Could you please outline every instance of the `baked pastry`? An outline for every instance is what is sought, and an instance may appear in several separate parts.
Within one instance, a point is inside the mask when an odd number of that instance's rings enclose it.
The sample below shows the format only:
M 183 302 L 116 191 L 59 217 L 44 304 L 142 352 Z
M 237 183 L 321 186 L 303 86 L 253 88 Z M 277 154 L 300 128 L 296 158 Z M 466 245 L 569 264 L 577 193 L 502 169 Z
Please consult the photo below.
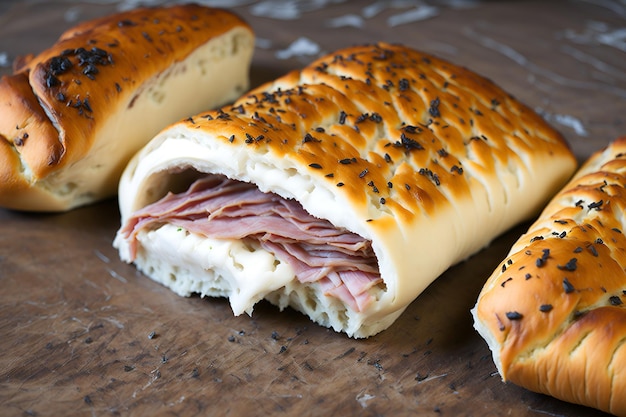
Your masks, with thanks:
M 17 60 L 14 74 L 0 78 L 0 206 L 18 210 L 41 211 L 63 211 L 115 195 L 120 174 L 131 156 L 165 126 L 189 115 L 233 101 L 249 88 L 248 75 L 255 37 L 249 26 L 231 12 L 194 5 L 181 5 L 171 7 L 141 8 L 82 23 L 64 33 L 53 46 L 37 55 Z
M 552 199 L 539 217 L 511 248 L 510 252 L 486 283 L 472 311 L 476 328 L 490 346 L 496 366 L 502 378 L 533 391 L 544 393 L 566 401 L 585 405 L 618 415 L 626 416 L 626 311 L 626 226 L 624 216 L 626 209 L 626 137 L 618 140 L 591 156 L 568 184 Z
M 537 213 L 544 203 L 571 175 L 577 162 L 562 137 L 538 116 L 485 78 L 435 57 L 398 45 L 381 43 L 342 49 L 262 86 L 223 109 L 201 113 L 165 129 L 131 160 L 120 181 L 119 197 L 122 225 L 114 243 L 124 261 L 133 262 L 147 275 L 181 295 L 196 294 L 228 297 L 235 314 L 251 313 L 255 303 L 264 298 L 282 308 L 290 306 L 310 316 L 316 322 L 355 337 L 367 337 L 387 328 L 433 280 L 451 265 L 470 256 L 514 224 Z

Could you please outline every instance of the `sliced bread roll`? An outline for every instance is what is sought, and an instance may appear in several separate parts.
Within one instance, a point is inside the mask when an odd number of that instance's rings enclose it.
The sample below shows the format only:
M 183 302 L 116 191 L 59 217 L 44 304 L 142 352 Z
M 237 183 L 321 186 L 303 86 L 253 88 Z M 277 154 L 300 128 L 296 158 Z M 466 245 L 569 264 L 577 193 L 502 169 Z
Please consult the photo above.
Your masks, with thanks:
M 53 46 L 38 55 L 19 60 L 14 74 L 0 78 L 0 206 L 19 210 L 42 211 L 63 211 L 115 195 L 121 173 L 129 159 L 159 131 L 169 124 L 186 116 L 233 101 L 248 89 L 248 73 L 254 45 L 254 36 L 248 25 L 230 12 L 196 5 L 182 5 L 169 7 L 141 8 L 82 23 L 64 33 Z
M 430 283 L 453 264 L 470 256 L 517 222 L 537 214 L 544 203 L 571 175 L 577 163 L 562 137 L 540 117 L 486 79 L 466 69 L 400 45 L 382 44 L 346 48 L 317 60 L 303 70 L 290 73 L 253 91 L 230 106 L 200 114 L 164 129 L 129 163 L 120 183 L 119 197 L 122 225 L 115 242 L 123 260 L 134 263 L 150 277 L 184 296 L 195 294 L 229 297 L 234 313 L 252 312 L 255 303 L 264 298 L 284 309 L 288 305 L 307 314 L 313 321 L 355 337 L 367 337 L 387 328 Z
M 533 391 L 544 393 L 566 401 L 586 405 L 617 415 L 626 416 L 626 247 L 626 138 L 621 138 L 591 157 L 564 188 L 553 198 L 539 217 L 512 247 L 508 255 L 486 283 L 472 312 L 476 328 L 489 344 L 498 370 L 502 378 Z

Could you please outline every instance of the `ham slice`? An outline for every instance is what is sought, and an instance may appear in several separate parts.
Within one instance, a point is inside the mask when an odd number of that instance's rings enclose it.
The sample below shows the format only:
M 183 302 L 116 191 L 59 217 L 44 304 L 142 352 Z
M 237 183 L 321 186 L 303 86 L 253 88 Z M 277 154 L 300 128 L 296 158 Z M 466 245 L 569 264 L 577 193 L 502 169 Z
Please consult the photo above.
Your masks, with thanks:
M 187 191 L 179 194 L 169 193 L 160 200 L 137 211 L 128 220 L 120 231 L 130 243 L 131 258 L 135 259 L 137 248 L 136 235 L 142 230 L 154 229 L 166 223 L 172 224 L 193 233 L 219 239 L 244 239 L 257 240 L 263 249 L 273 253 L 276 258 L 291 265 L 298 280 L 303 283 L 318 282 L 326 295 L 336 297 L 356 311 L 363 311 L 374 299 L 370 289 L 382 283 L 376 259 L 369 241 L 358 235 L 335 227 L 328 220 L 315 218 L 303 209 L 297 201 L 285 199 L 273 193 L 263 193 L 253 185 L 217 175 L 209 175 L 194 182 Z

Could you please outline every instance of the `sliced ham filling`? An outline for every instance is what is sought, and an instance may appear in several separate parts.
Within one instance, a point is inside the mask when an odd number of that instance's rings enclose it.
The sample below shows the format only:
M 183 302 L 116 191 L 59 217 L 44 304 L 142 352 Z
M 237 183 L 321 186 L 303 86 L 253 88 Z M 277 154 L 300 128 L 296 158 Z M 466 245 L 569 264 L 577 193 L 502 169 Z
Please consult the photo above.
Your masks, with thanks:
M 154 229 L 165 223 L 173 224 L 190 232 L 218 239 L 248 239 L 258 241 L 262 248 L 274 254 L 277 259 L 290 265 L 301 283 L 317 282 L 326 295 L 336 297 L 355 311 L 363 311 L 374 299 L 369 290 L 373 287 L 382 283 L 376 259 L 369 241 L 358 235 L 335 227 L 328 220 L 315 218 L 304 210 L 298 202 L 285 199 L 273 193 L 264 193 L 251 184 L 228 179 L 222 176 L 212 175 L 200 179 L 193 183 L 186 192 L 178 194 L 170 193 L 160 200 L 135 212 L 123 228 L 122 233 L 130 241 L 131 257 L 135 259 L 137 247 L 136 234 L 141 230 Z

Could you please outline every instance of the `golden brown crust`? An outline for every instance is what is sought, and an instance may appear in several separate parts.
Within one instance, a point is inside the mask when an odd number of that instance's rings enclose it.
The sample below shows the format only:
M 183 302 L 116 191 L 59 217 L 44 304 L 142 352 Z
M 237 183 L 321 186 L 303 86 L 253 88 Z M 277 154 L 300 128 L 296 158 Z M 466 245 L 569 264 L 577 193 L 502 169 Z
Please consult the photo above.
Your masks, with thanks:
M 342 183 L 342 192 L 348 192 L 351 199 L 363 201 L 385 199 L 386 208 L 398 218 L 409 219 L 414 209 L 432 216 L 439 205 L 448 205 L 450 192 L 460 199 L 468 196 L 471 180 L 463 179 L 463 171 L 467 169 L 497 180 L 498 170 L 529 169 L 528 161 L 532 154 L 554 156 L 555 171 L 563 161 L 570 169 L 557 180 L 562 183 L 576 163 L 564 138 L 534 112 L 488 80 L 470 71 L 435 57 L 397 45 L 381 43 L 376 45 L 349 48 L 320 59 L 308 66 L 255 89 L 228 109 L 223 109 L 229 116 L 223 124 L 209 123 L 207 129 L 217 132 L 232 132 L 236 137 L 231 143 L 237 146 L 249 136 L 255 138 L 251 143 L 260 153 L 267 149 L 279 157 L 293 158 L 304 166 L 322 166 L 311 170 L 312 175 L 323 176 L 333 184 Z M 187 122 L 197 128 L 204 127 L 203 119 L 216 113 L 207 113 Z M 379 192 L 374 193 L 362 184 L 372 182 Z M 281 112 L 275 112 L 273 107 L 281 107 Z M 353 163 L 339 163 L 353 158 Z M 307 133 L 314 140 L 305 140 Z M 388 187 L 389 182 L 398 186 Z
M 147 83 L 190 55 L 201 45 L 235 28 L 249 29 L 248 25 L 230 12 L 196 5 L 182 5 L 173 7 L 141 8 L 82 23 L 64 33 L 53 46 L 36 56 L 23 59 L 15 66 L 18 72 L 0 79 L 0 135 L 4 137 L 0 162 L 7 177 L 7 169 L 12 169 L 15 175 L 24 177 L 11 180 L 12 189 L 0 184 L 0 205 L 20 209 L 38 209 L 35 207 L 22 207 L 10 194 L 22 188 L 24 195 L 38 182 L 83 158 L 98 141 L 115 140 L 100 137 L 101 132 L 113 116 L 132 108 L 136 99 L 147 87 Z
M 626 330 L 626 217 L 626 137 L 617 140 L 607 148 L 594 154 L 566 187 L 555 196 L 537 220 L 512 248 L 509 255 L 487 282 L 479 298 L 474 312 L 478 328 L 489 341 L 503 378 L 532 390 L 552 395 L 561 399 L 590 406 L 618 415 L 626 415 Z

